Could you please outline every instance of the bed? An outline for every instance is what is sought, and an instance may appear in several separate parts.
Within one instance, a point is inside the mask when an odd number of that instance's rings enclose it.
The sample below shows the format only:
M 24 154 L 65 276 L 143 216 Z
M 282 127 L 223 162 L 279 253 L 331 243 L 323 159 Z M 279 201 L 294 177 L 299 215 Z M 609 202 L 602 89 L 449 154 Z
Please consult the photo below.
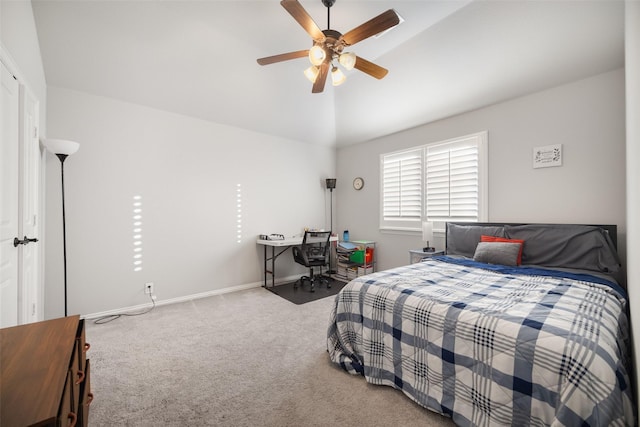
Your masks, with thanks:
M 448 223 L 445 255 L 425 258 L 421 262 L 359 277 L 348 283 L 336 296 L 330 317 L 327 344 L 330 359 L 351 374 L 363 375 L 369 383 L 394 387 L 422 406 L 451 418 L 458 426 L 497 425 L 631 426 L 635 423 L 630 377 L 628 309 L 626 291 L 619 281 L 620 263 L 616 250 L 616 226 L 545 224 Z

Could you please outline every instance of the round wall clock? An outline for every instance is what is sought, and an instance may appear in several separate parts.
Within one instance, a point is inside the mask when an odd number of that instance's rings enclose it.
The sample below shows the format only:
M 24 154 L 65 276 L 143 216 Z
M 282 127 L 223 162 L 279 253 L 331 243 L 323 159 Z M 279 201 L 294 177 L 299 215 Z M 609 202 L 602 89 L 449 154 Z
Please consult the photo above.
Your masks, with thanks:
M 359 177 L 356 177 L 353 182 L 353 186 L 355 190 L 360 190 L 362 189 L 364 185 L 364 181 L 363 178 Z

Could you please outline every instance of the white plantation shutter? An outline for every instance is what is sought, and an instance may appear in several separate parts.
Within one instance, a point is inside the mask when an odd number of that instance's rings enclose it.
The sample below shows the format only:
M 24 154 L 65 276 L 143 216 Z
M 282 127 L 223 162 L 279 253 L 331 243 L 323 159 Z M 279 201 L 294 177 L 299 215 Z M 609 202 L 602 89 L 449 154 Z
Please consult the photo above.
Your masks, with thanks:
M 443 230 L 445 221 L 487 221 L 487 131 L 474 134 L 434 144 L 425 145 L 405 151 L 381 155 L 381 217 L 380 228 L 385 229 L 419 231 L 423 220 L 433 221 L 435 230 Z
M 419 226 L 422 214 L 422 148 L 381 156 L 382 184 L 382 222 L 397 227 L 415 227 Z
M 472 137 L 442 144 L 431 145 L 426 147 L 426 165 L 425 184 L 426 216 L 429 221 L 479 221 L 479 213 L 480 182 L 479 171 L 479 144 L 476 137 Z

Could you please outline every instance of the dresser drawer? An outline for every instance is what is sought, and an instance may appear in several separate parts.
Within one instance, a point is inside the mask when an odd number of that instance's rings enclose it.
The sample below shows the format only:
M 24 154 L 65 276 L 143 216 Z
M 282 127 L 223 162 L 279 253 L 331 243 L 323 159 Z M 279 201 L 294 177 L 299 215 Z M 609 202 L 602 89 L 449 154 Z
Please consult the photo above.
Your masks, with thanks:
M 84 324 L 84 320 L 79 320 L 74 349 L 70 364 L 70 370 L 74 379 L 72 390 L 73 408 L 76 413 L 78 414 L 82 405 L 84 384 L 86 380 L 86 352 L 88 348 L 88 344 L 85 339 Z
M 78 414 L 78 425 L 83 427 L 88 425 L 88 421 L 90 405 L 93 400 L 93 393 L 91 392 L 90 379 L 90 360 L 87 358 L 84 370 L 85 374 L 85 378 L 80 388 L 81 398 L 81 403 L 79 407 Z
M 75 381 L 71 371 L 69 371 L 65 383 L 58 413 L 57 421 L 56 425 L 59 427 L 74 427 L 77 423 L 77 414 L 73 406 L 73 397 L 72 395 L 73 385 Z
M 85 332 L 84 319 L 81 319 L 79 322 L 76 340 L 78 369 L 84 370 L 87 352 L 90 347 L 90 344 L 86 342 L 85 336 Z
M 87 416 L 86 405 L 90 400 L 90 388 L 88 381 L 86 352 L 88 348 L 84 333 L 84 322 L 77 315 L 40 322 L 0 329 L 0 426 L 46 426 L 67 427 L 80 425 L 84 419 L 77 416 L 81 410 L 83 418 Z

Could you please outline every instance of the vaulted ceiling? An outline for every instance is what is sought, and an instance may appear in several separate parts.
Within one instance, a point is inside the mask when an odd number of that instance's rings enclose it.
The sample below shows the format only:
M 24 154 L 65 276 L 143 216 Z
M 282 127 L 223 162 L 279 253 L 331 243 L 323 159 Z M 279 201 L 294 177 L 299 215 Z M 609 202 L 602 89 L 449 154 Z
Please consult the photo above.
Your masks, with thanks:
M 333 88 L 329 81 L 322 94 L 311 94 L 311 83 L 301 73 L 309 65 L 306 57 L 266 66 L 257 65 L 256 58 L 310 48 L 310 37 L 276 0 L 145 0 L 141 1 L 119 0 L 32 0 L 47 85 L 91 93 L 228 125 L 305 142 L 339 146 L 361 142 L 564 83 L 624 66 L 624 2 L 620 0 L 517 0 L 469 1 L 337 0 L 331 11 L 331 28 L 344 33 L 392 7 L 405 21 L 381 37 L 372 37 L 353 46 L 351 51 L 390 70 L 385 79 L 377 80 L 356 70 L 347 72 L 347 83 Z M 327 12 L 320 0 L 299 0 L 321 29 L 327 28 Z

